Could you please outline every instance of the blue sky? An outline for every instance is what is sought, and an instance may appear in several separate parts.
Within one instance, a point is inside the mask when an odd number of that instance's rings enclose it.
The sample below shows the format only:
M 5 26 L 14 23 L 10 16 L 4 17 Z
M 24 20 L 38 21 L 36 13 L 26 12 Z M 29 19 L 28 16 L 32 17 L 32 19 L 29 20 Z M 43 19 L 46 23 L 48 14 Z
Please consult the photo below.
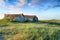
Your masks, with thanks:
M 60 19 L 59 16 L 60 18 L 60 0 L 0 0 L 0 19 L 3 18 L 5 13 L 8 14 L 18 14 L 22 13 L 26 15 L 35 15 L 41 20 L 45 20 L 49 19 L 47 20 L 54 19 Z

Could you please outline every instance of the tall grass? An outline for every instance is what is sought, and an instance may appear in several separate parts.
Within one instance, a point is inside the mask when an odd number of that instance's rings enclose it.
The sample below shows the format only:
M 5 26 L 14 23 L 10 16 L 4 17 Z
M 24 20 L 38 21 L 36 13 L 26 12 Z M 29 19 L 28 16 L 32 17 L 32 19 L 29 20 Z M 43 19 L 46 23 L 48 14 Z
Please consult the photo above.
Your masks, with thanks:
M 60 40 L 60 30 L 59 29 L 54 29 L 54 28 L 45 28 L 46 27 L 20 28 L 19 27 L 13 30 L 11 32 L 10 31 L 8 32 L 11 36 L 9 37 L 7 35 L 6 40 L 10 39 L 10 40 Z M 10 33 L 9 32 L 10 32 Z
M 50 27 L 49 25 L 46 24 L 34 24 L 34 23 L 18 23 L 18 24 L 11 23 L 10 25 L 11 25 L 8 29 L 7 27 L 2 27 L 2 28 L 0 28 L 0 34 L 4 34 L 5 36 L 4 36 L 5 37 L 5 40 L 60 40 L 60 27 L 55 26 L 54 27 L 51 25 Z M 9 28 L 12 26 L 12 27 L 14 26 L 14 28 L 12 29 Z M 12 25 L 14 25 L 12 26 Z
M 60 25 L 53 25 L 47 24 L 43 24 L 29 23 L 24 23 L 10 22 L 9 20 L 3 19 L 4 20 L 0 20 L 0 24 L 4 24 L 7 25 L 5 24 L 9 25 L 5 27 L 6 26 L 0 27 L 0 35 L 3 35 L 4 36 L 4 40 L 60 40 Z

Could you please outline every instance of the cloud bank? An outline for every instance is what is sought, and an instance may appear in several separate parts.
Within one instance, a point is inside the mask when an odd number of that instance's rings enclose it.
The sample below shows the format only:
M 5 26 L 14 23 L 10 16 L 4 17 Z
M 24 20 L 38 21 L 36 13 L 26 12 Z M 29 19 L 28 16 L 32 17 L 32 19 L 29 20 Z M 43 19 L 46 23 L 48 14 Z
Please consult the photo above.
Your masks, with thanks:
M 43 5 L 43 8 L 46 4 L 46 7 L 52 7 L 50 8 L 56 7 L 60 7 L 60 0 L 30 0 L 32 2 L 28 3 L 29 0 L 4 0 L 0 0 L 0 6 L 7 7 L 8 8 L 12 7 L 13 8 L 19 8 L 26 5 L 32 7 L 32 6 L 41 5 L 39 6 Z
M 42 10 L 49 8 L 47 9 L 51 8 L 60 7 L 60 0 L 30 0 L 30 3 L 29 0 L 0 0 L 0 7 L 8 9 L 11 11 L 15 11 L 13 12 L 17 11 L 15 12 L 21 12 L 22 11 L 24 6 L 31 7 L 37 7 L 39 4 L 39 8 L 44 9 Z

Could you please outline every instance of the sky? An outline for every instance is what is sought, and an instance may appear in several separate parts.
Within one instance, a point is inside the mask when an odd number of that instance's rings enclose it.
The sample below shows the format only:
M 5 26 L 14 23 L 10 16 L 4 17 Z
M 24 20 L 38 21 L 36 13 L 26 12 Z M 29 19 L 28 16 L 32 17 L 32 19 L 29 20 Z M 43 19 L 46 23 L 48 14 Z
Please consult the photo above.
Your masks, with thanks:
M 60 0 L 0 0 L 0 19 L 4 17 L 4 14 L 22 14 L 23 13 L 25 15 L 36 15 L 39 19 L 40 20 L 46 20 L 57 19 L 58 20 L 59 19 L 60 21 Z

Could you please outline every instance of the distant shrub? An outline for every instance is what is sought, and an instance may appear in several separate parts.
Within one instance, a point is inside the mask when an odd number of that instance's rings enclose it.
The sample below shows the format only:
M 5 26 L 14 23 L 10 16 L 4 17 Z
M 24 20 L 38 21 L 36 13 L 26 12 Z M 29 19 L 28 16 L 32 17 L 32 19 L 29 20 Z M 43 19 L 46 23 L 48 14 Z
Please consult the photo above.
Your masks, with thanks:
M 4 26 L 8 26 L 6 25 L 10 22 L 9 19 L 0 19 L 0 27 Z

